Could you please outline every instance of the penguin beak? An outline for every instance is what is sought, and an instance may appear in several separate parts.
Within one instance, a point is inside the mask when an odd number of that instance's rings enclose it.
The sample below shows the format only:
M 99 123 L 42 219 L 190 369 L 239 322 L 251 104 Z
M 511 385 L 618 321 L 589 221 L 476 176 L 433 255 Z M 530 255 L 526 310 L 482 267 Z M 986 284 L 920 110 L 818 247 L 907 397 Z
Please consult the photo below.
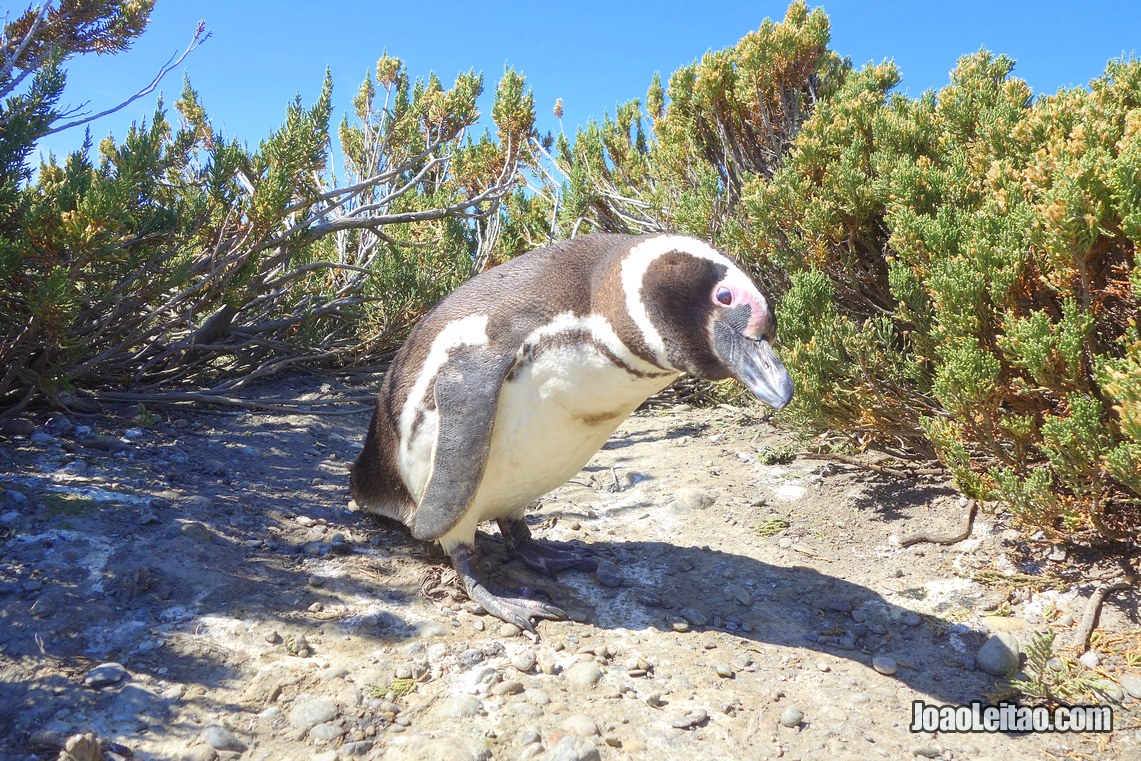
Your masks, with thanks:
M 793 380 L 787 369 L 766 338 L 750 339 L 726 322 L 716 321 L 713 326 L 714 340 L 714 349 L 733 377 L 740 381 L 757 397 L 775 410 L 783 409 L 790 401 L 794 392 Z

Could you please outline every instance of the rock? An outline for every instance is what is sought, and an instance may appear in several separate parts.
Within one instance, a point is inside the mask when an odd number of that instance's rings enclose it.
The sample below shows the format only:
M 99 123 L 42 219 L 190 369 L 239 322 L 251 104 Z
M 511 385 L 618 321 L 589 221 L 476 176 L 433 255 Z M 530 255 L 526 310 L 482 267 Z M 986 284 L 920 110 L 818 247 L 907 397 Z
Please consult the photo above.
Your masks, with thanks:
M 472 717 L 478 715 L 482 709 L 481 701 L 476 696 L 467 694 L 453 694 L 441 702 L 437 709 L 442 716 L 456 718 Z
M 571 687 L 580 690 L 586 690 L 591 688 L 602 678 L 602 672 L 598 666 L 593 662 L 584 662 L 580 661 L 572 665 L 564 671 L 564 676 Z
M 792 547 L 794 543 L 792 538 L 788 537 L 781 537 L 778 542 L 778 546 L 782 549 L 788 549 Z
M 1121 685 L 1115 682 L 1106 680 L 1101 680 L 1096 683 L 1095 689 L 1112 702 L 1120 704 L 1124 702 L 1125 698 L 1125 693 Z
M 60 761 L 104 761 L 105 759 L 96 734 L 92 732 L 74 735 L 68 738 L 60 755 Z
M 596 570 L 596 579 L 604 586 L 612 588 L 621 586 L 624 582 L 624 578 L 618 566 L 614 562 L 604 559 L 599 561 Z
M 199 744 L 192 747 L 182 754 L 180 758 L 184 761 L 217 761 L 218 755 L 214 748 L 206 744 Z
M 599 729 L 595 721 L 586 715 L 580 714 L 576 714 L 568 717 L 561 722 L 560 726 L 563 731 L 570 735 L 574 735 L 582 737 L 592 737 L 599 734 Z
M 704 723 L 708 718 L 708 714 L 706 710 L 698 708 L 686 713 L 675 717 L 671 719 L 670 723 L 673 728 L 680 729 L 690 729 Z
M 345 728 L 334 721 L 320 723 L 312 727 L 309 732 L 309 736 L 315 740 L 322 743 L 328 743 L 334 741 L 344 735 L 346 731 Z
M 936 758 L 941 755 L 941 751 L 938 747 L 931 745 L 925 745 L 921 746 L 918 746 L 912 749 L 912 755 L 917 757 Z
M 216 750 L 230 751 L 240 753 L 245 752 L 248 747 L 235 733 L 224 727 L 216 724 L 206 725 L 201 734 L 202 740 Z
M 691 626 L 705 626 L 708 622 L 708 617 L 706 613 L 698 609 L 688 607 L 680 610 L 679 613 Z
M 29 440 L 34 445 L 42 447 L 49 447 L 55 445 L 56 441 L 55 437 L 45 432 L 37 431 L 31 434 Z
M 522 632 L 520 627 L 511 623 L 503 623 L 499 629 L 499 636 L 506 638 L 517 636 Z
M 841 598 L 836 598 L 828 601 L 825 606 L 827 610 L 837 612 L 850 613 L 853 608 L 851 601 Z
M 1102 659 L 1100 654 L 1093 650 L 1089 650 L 1081 655 L 1078 660 L 1084 666 L 1089 669 L 1096 669 L 1100 664 Z
M 790 728 L 797 727 L 803 720 L 804 716 L 803 711 L 796 707 L 789 705 L 782 713 L 779 721 L 782 726 Z
M 1019 645 L 1016 637 L 1011 632 L 1000 632 L 989 637 L 976 654 L 976 663 L 978 668 L 989 674 L 996 676 L 1004 676 L 1015 673 L 1019 666 Z
M 97 689 L 116 684 L 126 677 L 128 673 L 124 666 L 115 662 L 108 662 L 100 665 L 89 671 L 84 680 L 84 685 Z
M 179 528 L 181 534 L 194 541 L 203 544 L 211 543 L 213 535 L 211 531 L 202 523 L 195 521 L 191 521 L 182 524 Z
M 124 451 L 130 448 L 129 444 L 113 436 L 101 435 L 93 435 L 85 438 L 82 442 L 84 446 L 102 451 L 113 452 L 117 452 Z
M 1134 698 L 1141 700 L 1141 675 L 1128 674 L 1120 677 L 1120 684 L 1124 691 Z
M 316 725 L 325 722 L 331 721 L 338 714 L 338 708 L 335 700 L 325 697 L 311 697 L 297 700 L 288 713 L 288 719 L 291 725 L 298 729 L 306 732 Z
M 22 418 L 13 418 L 4 421 L 0 426 L 0 433 L 11 436 L 30 436 L 35 430 L 35 424 L 30 420 Z
M 372 750 L 374 743 L 371 741 L 363 740 L 359 741 L 348 742 L 341 746 L 340 751 L 341 756 L 348 757 L 357 757 L 366 755 Z
M 896 673 L 897 669 L 897 664 L 895 660 L 887 656 L 874 656 L 872 660 L 873 668 L 878 672 L 885 675 L 892 675 Z
M 726 588 L 726 596 L 730 599 L 734 600 L 744 607 L 748 607 L 753 604 L 754 598 L 748 589 L 739 585 L 733 585 Z
M 675 499 L 680 502 L 694 509 L 705 509 L 713 505 L 716 500 L 716 496 L 704 490 L 694 487 L 683 487 L 675 492 Z
M 514 667 L 518 670 L 525 673 L 530 672 L 536 663 L 536 655 L 533 649 L 528 648 L 517 653 L 512 657 L 511 662 Z
M 501 696 L 514 695 L 522 693 L 525 689 L 523 683 L 516 680 L 507 680 L 495 685 L 490 691 L 492 695 Z
M 912 627 L 917 626 L 921 621 L 921 617 L 917 614 L 913 612 L 907 612 L 901 617 L 901 621 L 905 626 Z
M 88 468 L 88 464 L 83 459 L 78 459 L 68 462 L 59 469 L 59 472 L 66 475 L 81 476 L 87 472 Z
M 723 678 L 732 678 L 734 675 L 733 667 L 727 663 L 719 663 L 715 665 L 715 670 L 718 675 Z
M 584 738 L 570 735 L 564 737 L 555 745 L 549 749 L 540 757 L 542 761 L 600 761 L 600 755 L 597 747 L 590 741 Z

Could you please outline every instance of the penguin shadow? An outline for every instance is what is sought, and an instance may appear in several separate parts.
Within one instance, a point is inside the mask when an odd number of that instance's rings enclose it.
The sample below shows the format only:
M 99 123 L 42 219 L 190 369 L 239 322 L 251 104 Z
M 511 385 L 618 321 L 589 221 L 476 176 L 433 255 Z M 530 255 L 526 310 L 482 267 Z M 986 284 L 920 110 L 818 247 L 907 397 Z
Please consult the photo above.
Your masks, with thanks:
M 736 637 L 757 662 L 773 661 L 788 653 L 809 651 L 849 660 L 866 671 L 865 679 L 896 679 L 942 703 L 962 703 L 981 698 L 995 688 L 995 678 L 975 669 L 973 656 L 986 637 L 967 625 L 936 615 L 919 615 L 873 589 L 804 565 L 780 566 L 724 551 L 700 547 L 684 547 L 656 541 L 545 542 L 557 547 L 588 548 L 601 560 L 609 560 L 619 568 L 621 583 L 605 585 L 593 574 L 571 571 L 560 573 L 556 579 L 545 579 L 509 557 L 498 536 L 480 534 L 477 539 L 490 578 L 505 585 L 539 587 L 574 620 L 606 630 L 657 631 L 692 640 L 695 651 L 701 649 L 700 632 L 717 631 Z M 872 658 L 886 655 L 896 663 L 894 676 L 879 675 L 873 667 Z M 541 622 L 539 636 L 557 636 L 560 622 Z M 902 589 L 892 595 L 907 597 L 909 590 Z

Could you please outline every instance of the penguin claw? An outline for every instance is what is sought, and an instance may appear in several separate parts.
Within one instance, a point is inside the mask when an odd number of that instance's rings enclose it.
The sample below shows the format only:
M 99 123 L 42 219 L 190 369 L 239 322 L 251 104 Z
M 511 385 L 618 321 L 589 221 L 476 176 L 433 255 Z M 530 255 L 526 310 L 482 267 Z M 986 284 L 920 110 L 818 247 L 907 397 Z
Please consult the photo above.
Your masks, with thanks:
M 534 633 L 535 629 L 530 619 L 566 619 L 567 615 L 563 610 L 551 604 L 524 596 L 529 590 L 512 591 L 504 594 L 496 594 L 477 578 L 474 562 L 474 547 L 459 545 L 450 553 L 453 566 L 462 585 L 471 600 L 480 605 L 487 613 L 508 623 L 514 624 L 529 632 Z

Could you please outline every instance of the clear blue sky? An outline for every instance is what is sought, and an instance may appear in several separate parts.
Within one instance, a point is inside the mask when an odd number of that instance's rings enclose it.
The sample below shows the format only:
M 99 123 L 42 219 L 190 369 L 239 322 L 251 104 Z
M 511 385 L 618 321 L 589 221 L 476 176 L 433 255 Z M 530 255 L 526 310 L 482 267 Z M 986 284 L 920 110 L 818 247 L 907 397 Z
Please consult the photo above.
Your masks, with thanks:
M 125 54 L 72 59 L 65 102 L 74 106 L 88 100 L 91 113 L 101 110 L 140 89 L 172 54 L 186 46 L 199 19 L 204 20 L 213 37 L 160 85 L 170 107 L 180 92 L 184 71 L 200 94 L 205 109 L 226 134 L 254 145 L 282 122 L 287 103 L 299 92 L 306 104 L 316 99 L 326 66 L 334 76 L 335 126 L 363 78 L 384 50 L 405 60 L 413 77 L 434 71 L 449 85 L 459 71 L 483 70 L 489 94 L 507 64 L 523 72 L 534 92 L 542 132 L 559 128 L 550 112 L 557 97 L 564 100 L 566 132 L 629 99 L 643 96 L 655 70 L 664 77 L 709 50 L 728 47 L 767 18 L 782 19 L 787 2 L 715 3 L 698 11 L 692 1 L 536 3 L 407 2 L 343 0 L 334 3 L 258 0 L 158 0 L 149 30 Z M 1108 60 L 1141 47 L 1141 3 L 1136 0 L 1091 0 L 1082 3 L 1005 0 L 934 2 L 891 0 L 821 0 L 832 22 L 832 49 L 859 64 L 893 58 L 903 73 L 901 89 L 913 95 L 945 85 L 958 57 L 983 47 L 1016 59 L 1016 72 L 1038 93 L 1052 93 L 1065 86 L 1082 86 L 1102 72 Z M 148 96 L 124 111 L 91 125 L 95 142 L 110 132 L 120 139 L 129 123 L 153 113 L 156 96 Z M 46 138 L 39 147 L 62 155 L 82 142 L 82 129 Z

